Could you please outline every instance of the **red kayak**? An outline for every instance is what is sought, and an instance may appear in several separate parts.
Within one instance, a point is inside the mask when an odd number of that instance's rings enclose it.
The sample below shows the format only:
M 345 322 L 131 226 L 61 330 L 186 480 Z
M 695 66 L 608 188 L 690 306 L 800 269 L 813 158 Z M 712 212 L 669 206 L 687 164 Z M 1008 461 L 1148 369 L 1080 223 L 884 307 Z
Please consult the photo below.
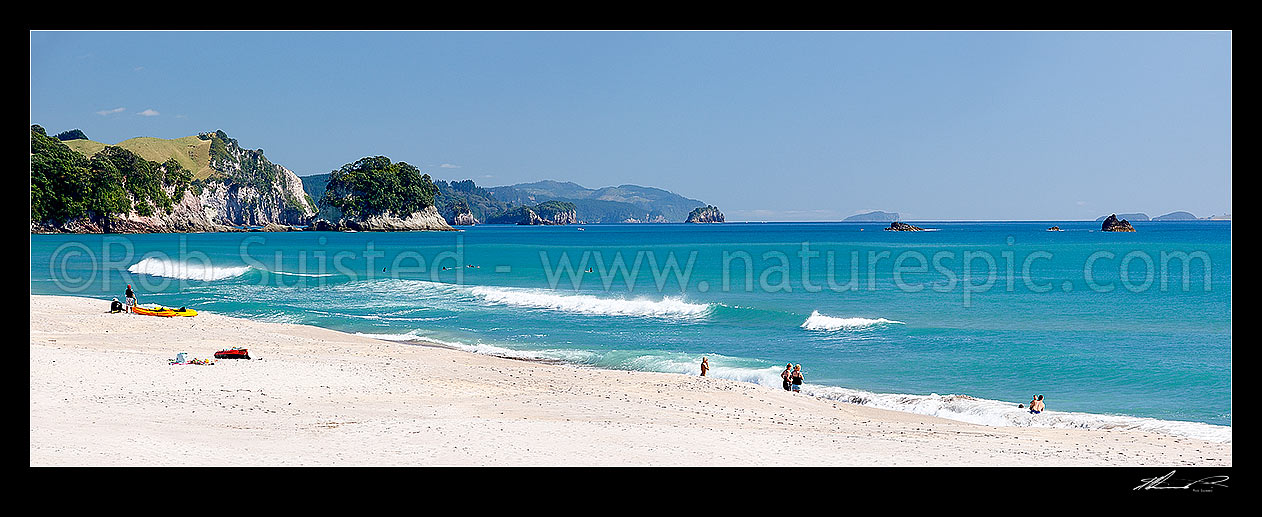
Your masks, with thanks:
M 218 359 L 250 359 L 247 348 L 235 348 L 223 350 L 215 352 L 214 357 Z

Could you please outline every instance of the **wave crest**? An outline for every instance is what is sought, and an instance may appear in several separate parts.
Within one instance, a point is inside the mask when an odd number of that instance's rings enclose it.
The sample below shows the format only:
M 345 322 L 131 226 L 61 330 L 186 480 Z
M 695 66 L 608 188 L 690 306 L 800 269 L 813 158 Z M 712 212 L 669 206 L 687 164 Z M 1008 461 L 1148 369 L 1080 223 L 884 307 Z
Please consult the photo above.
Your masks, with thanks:
M 874 319 L 858 317 L 846 318 L 835 317 L 823 315 L 817 311 L 813 311 L 811 315 L 802 323 L 801 328 L 811 330 L 832 331 L 846 329 L 857 329 L 871 327 L 876 325 L 895 324 L 905 324 L 904 322 L 880 318 Z
M 248 266 L 240 266 L 216 267 L 207 262 L 195 261 L 178 261 L 165 258 L 147 257 L 129 267 L 128 271 L 133 273 L 159 277 L 189 280 L 211 281 L 237 277 L 249 272 L 252 268 Z
M 512 306 L 552 310 L 582 314 L 694 319 L 703 317 L 711 311 L 711 304 L 688 303 L 679 298 L 666 297 L 661 300 L 637 299 L 605 298 L 581 294 L 563 294 L 531 289 L 518 289 L 480 286 L 469 289 L 472 294 L 488 302 Z

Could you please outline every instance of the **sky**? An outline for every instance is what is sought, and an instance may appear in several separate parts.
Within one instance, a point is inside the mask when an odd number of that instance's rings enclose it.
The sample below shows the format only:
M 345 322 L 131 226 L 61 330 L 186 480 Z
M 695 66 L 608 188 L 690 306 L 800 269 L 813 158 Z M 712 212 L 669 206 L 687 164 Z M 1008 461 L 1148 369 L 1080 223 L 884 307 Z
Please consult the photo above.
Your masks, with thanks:
M 1231 213 L 1231 31 L 748 31 L 333 31 L 73 31 L 30 32 L 30 119 L 51 134 L 78 128 L 94 141 L 112 144 L 134 137 L 180 138 L 218 129 L 301 176 L 326 173 L 364 157 L 380 155 L 415 165 L 436 179 L 471 179 L 485 187 L 553 179 L 592 187 L 632 184 L 662 188 L 718 206 L 730 221 L 829 221 L 872 210 L 899 212 L 904 220 L 1088 220 L 1112 213 L 1189 211 L 1200 217 Z

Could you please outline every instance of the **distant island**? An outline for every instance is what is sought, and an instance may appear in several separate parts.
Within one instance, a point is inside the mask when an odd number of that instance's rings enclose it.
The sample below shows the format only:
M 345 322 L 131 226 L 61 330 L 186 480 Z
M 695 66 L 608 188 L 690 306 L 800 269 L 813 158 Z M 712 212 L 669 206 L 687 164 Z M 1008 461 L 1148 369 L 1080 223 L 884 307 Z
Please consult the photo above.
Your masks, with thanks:
M 1198 220 L 1197 216 L 1185 211 L 1176 211 L 1153 218 L 1152 221 L 1175 221 Z
M 710 205 L 703 207 L 699 207 L 691 211 L 687 217 L 685 222 L 690 223 L 720 223 L 724 222 L 725 218 L 721 211 L 717 207 Z
M 900 220 L 900 215 L 896 212 L 884 212 L 878 210 L 850 216 L 843 219 L 843 222 L 894 222 Z
M 1133 213 L 1113 214 L 1112 217 L 1122 220 L 1129 221 L 1185 221 L 1208 220 L 1230 220 L 1230 215 L 1218 216 L 1211 215 L 1205 218 L 1200 218 L 1189 212 L 1185 211 L 1176 211 L 1165 214 L 1150 219 L 1145 213 Z M 1097 222 L 1103 222 L 1111 216 L 1102 216 L 1094 220 Z
M 891 222 L 891 225 L 884 230 L 888 231 L 924 231 L 924 229 L 907 223 L 901 222 Z
M 1099 217 L 1094 221 L 1099 222 L 1103 222 L 1110 217 L 1132 221 L 1139 221 L 1143 222 L 1150 221 L 1149 216 L 1143 213 L 1124 213 L 1122 214 L 1113 214 Z
M 1134 228 L 1127 219 L 1119 219 L 1115 213 L 1103 219 L 1101 230 L 1107 232 L 1135 232 Z

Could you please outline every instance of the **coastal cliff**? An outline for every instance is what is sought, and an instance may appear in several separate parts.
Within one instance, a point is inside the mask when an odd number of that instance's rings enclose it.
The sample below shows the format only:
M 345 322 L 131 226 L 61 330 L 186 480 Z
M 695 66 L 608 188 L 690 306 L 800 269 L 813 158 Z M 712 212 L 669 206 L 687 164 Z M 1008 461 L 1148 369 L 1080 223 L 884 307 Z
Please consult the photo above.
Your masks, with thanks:
M 477 219 L 471 211 L 463 211 L 455 214 L 449 224 L 453 225 L 470 226 L 478 224 Z
M 487 224 L 547 225 L 560 225 L 575 224 L 577 220 L 576 206 L 571 202 L 548 201 L 532 206 L 521 206 L 509 210 L 487 220 Z
M 244 226 L 305 225 L 316 212 L 316 204 L 303 190 L 301 180 L 291 171 L 267 160 L 262 151 L 245 149 L 221 131 L 173 140 L 137 138 L 112 146 L 90 141 L 81 131 L 65 132 L 57 138 L 48 137 L 41 126 L 31 126 L 31 233 L 135 233 L 240 231 Z
M 315 203 L 306 193 L 300 178 L 293 172 L 281 165 L 272 163 L 263 154 L 263 150 L 243 149 L 235 139 L 231 139 L 222 130 L 198 136 L 210 141 L 209 167 L 217 173 L 206 179 L 199 197 L 209 216 L 220 224 L 244 226 L 261 226 L 269 224 L 292 225 L 306 225 L 318 210 Z
M 690 223 L 723 223 L 725 218 L 721 211 L 716 207 L 712 205 L 707 205 L 704 207 L 699 207 L 694 209 L 689 213 L 685 222 Z
M 434 206 L 430 206 L 402 217 L 389 213 L 377 214 L 361 218 L 344 218 L 334 222 L 323 220 L 317 220 L 306 229 L 313 231 L 455 231 L 440 214 Z
M 1101 231 L 1112 232 L 1135 232 L 1135 230 L 1128 220 L 1124 219 L 1119 220 L 1115 214 L 1112 214 L 1105 219 L 1102 224 Z

